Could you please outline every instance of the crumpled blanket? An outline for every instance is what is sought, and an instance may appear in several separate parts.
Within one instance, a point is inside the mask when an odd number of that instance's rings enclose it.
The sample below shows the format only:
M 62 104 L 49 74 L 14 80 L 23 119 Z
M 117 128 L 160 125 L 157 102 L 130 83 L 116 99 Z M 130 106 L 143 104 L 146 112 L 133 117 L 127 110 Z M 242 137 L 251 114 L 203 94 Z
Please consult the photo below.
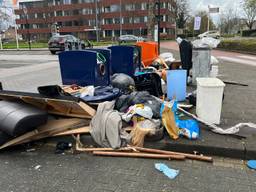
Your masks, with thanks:
M 130 142 L 130 135 L 122 129 L 122 120 L 120 115 L 118 111 L 114 110 L 115 101 L 111 101 L 113 102 L 108 102 L 100 103 L 97 110 L 96 114 L 93 118 L 90 125 L 90 132 L 92 137 L 96 143 L 102 147 L 110 147 L 114 149 L 116 149 L 128 145 L 126 144 Z

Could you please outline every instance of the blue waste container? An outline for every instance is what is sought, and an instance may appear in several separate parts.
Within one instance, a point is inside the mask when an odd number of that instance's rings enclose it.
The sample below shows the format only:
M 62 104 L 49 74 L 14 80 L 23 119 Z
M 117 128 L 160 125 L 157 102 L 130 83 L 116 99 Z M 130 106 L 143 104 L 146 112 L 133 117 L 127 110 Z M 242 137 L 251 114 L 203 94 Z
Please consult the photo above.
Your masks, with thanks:
M 95 86 L 105 86 L 110 84 L 109 68 L 110 66 L 110 50 L 103 50 L 98 52 L 95 50 L 83 50 L 79 51 L 66 51 L 59 54 L 59 61 L 61 73 L 62 81 L 63 85 L 67 85 L 76 84 L 82 86 L 94 85 Z M 100 52 L 103 56 L 106 62 L 99 62 L 98 57 Z
M 136 46 L 112 46 L 108 48 L 111 50 L 111 74 L 119 73 L 123 73 L 129 75 L 129 76 L 133 76 L 136 71 L 140 69 L 141 62 L 141 58 L 140 49 Z

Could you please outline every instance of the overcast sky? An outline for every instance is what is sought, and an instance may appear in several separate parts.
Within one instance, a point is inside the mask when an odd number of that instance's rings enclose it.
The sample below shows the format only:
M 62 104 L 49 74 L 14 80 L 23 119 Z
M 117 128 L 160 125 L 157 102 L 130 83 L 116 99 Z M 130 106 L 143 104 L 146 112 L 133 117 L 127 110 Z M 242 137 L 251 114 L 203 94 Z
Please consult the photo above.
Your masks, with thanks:
M 190 9 L 192 13 L 193 14 L 194 14 L 199 11 L 203 11 L 201 10 L 207 11 L 207 8 L 209 4 L 212 7 L 220 7 L 220 12 L 224 12 L 231 8 L 231 9 L 235 10 L 242 16 L 241 2 L 243 2 L 243 0 L 188 0 L 190 4 Z M 212 14 L 211 16 L 215 23 L 218 23 L 219 19 L 219 14 Z

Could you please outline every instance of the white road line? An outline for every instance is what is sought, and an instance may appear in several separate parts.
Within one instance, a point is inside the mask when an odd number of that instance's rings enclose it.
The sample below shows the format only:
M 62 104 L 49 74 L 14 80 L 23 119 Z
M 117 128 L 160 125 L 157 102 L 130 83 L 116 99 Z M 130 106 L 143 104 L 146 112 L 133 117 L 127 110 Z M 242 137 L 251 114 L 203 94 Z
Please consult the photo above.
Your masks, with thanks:
M 256 57 L 254 56 L 249 56 L 243 55 L 245 56 L 237 56 L 240 58 L 252 60 L 255 60 L 256 62 Z
M 256 66 L 256 61 L 241 59 L 228 57 L 222 56 L 218 57 L 216 57 L 222 60 L 233 62 L 247 65 Z

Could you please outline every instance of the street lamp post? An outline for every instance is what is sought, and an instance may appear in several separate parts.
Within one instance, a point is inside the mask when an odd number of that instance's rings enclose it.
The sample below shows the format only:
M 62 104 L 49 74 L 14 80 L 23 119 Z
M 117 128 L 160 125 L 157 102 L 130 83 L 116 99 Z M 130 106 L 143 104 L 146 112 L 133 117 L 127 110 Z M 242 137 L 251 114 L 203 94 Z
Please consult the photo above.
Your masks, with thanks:
M 29 50 L 31 50 L 31 42 L 30 35 L 29 26 L 28 19 L 27 8 L 25 8 L 27 7 L 23 8 L 23 13 L 24 11 L 26 21 L 27 35 L 28 40 Z
M 122 34 L 122 0 L 120 0 L 120 37 Z
M 95 0 L 95 9 L 96 11 L 95 12 L 96 16 L 95 14 L 96 20 L 96 37 L 98 43 L 99 41 L 99 33 L 98 29 L 99 31 L 98 18 L 98 3 L 97 5 L 98 0 Z

